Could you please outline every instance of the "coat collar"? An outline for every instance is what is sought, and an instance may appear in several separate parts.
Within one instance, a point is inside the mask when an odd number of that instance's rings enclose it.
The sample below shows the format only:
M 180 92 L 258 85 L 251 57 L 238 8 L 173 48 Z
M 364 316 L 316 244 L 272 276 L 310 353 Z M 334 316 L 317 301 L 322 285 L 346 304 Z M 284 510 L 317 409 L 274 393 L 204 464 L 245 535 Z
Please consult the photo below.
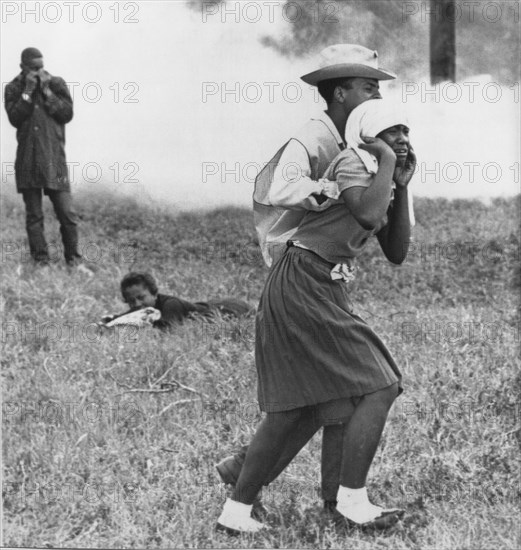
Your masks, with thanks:
M 346 144 L 342 136 L 341 136 L 332 120 L 326 112 L 322 110 L 318 116 L 314 117 L 315 120 L 319 120 L 323 122 L 328 128 L 335 138 L 341 149 L 345 148 Z

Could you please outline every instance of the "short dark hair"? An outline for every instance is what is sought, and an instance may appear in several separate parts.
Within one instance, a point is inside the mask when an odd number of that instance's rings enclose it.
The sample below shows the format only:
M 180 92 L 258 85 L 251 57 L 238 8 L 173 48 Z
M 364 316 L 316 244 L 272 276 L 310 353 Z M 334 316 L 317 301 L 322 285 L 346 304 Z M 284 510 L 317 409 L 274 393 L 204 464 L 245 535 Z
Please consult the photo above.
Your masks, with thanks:
M 130 287 L 136 285 L 141 285 L 148 289 L 151 294 L 156 295 L 158 292 L 158 288 L 155 280 L 151 274 L 147 273 L 134 272 L 130 272 L 125 275 L 121 281 L 120 286 L 121 292 L 124 298 L 125 296 L 125 290 Z
M 321 95 L 328 105 L 333 101 L 333 97 L 334 91 L 337 86 L 343 87 L 347 89 L 352 89 L 352 81 L 354 77 L 350 77 L 348 78 L 339 78 L 324 80 L 319 82 L 317 86 L 320 95 Z

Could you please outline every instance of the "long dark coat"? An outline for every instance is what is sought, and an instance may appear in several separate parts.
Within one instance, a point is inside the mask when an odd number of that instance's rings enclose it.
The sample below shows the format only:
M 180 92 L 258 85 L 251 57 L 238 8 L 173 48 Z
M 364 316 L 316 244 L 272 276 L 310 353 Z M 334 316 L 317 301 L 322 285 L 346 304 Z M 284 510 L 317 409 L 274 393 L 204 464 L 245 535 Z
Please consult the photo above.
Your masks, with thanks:
M 66 191 L 70 191 L 70 187 L 65 152 L 65 125 L 73 118 L 73 108 L 72 99 L 66 84 L 62 78 L 53 76 L 49 84 L 52 94 L 47 98 L 38 86 L 31 96 L 32 102 L 23 101 L 22 97 L 25 87 L 25 78 L 22 73 L 5 86 L 5 106 L 10 123 L 17 128 L 17 137 L 18 145 L 15 166 L 16 183 L 18 192 L 28 189 L 37 188 Z

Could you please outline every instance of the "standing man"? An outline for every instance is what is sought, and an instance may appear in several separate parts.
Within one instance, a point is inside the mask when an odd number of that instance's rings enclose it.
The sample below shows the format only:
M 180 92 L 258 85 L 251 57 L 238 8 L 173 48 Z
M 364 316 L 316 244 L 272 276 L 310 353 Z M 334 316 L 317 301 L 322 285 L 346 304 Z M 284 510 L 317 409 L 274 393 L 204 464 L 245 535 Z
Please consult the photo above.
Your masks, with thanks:
M 312 72 L 301 77 L 304 82 L 317 87 L 320 94 L 327 104 L 327 110 L 304 125 L 275 155 L 256 178 L 254 197 L 254 220 L 264 260 L 268 266 L 274 265 L 283 253 L 285 248 L 307 211 L 322 211 L 335 204 L 339 194 L 336 183 L 322 178 L 332 160 L 346 147 L 344 136 L 347 119 L 353 109 L 367 100 L 381 98 L 378 81 L 394 79 L 396 75 L 378 67 L 378 53 L 359 45 L 339 44 L 324 49 L 320 53 L 316 69 Z M 331 511 L 335 509 L 340 476 L 344 423 L 324 426 L 322 452 L 322 496 L 326 510 Z M 285 449 L 279 461 L 264 483 L 266 485 L 275 479 L 317 430 L 320 424 L 314 419 L 303 418 L 291 438 L 286 441 Z M 223 482 L 235 485 L 241 471 L 248 447 L 244 447 L 234 456 L 228 457 L 216 465 Z
M 42 192 L 49 197 L 53 205 L 60 227 L 66 263 L 73 267 L 81 258 L 78 249 L 77 219 L 72 207 L 72 200 L 64 147 L 65 143 L 65 125 L 73 118 L 73 108 L 71 96 L 63 79 L 52 75 L 44 69 L 42 53 L 33 46 L 23 50 L 21 56 L 21 73 L 5 87 L 5 106 L 10 123 L 16 128 L 18 145 L 15 166 L 17 191 L 23 195 L 26 209 L 26 226 L 31 256 L 38 265 L 45 265 L 49 263 L 49 253 L 44 234 L 44 220 L 42 206 Z

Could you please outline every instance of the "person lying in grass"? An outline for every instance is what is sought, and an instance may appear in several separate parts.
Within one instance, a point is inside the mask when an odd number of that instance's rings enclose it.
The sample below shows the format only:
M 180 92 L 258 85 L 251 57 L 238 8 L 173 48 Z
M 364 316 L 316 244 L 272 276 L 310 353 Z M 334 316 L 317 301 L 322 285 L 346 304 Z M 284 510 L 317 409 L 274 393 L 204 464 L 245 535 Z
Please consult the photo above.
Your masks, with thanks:
M 221 315 L 239 317 L 247 314 L 253 309 L 249 304 L 241 300 L 230 298 L 191 303 L 178 297 L 159 293 L 156 281 L 149 273 L 131 272 L 124 276 L 120 283 L 120 287 L 123 300 L 130 308 L 127 312 L 117 315 L 106 315 L 102 320 L 106 326 L 113 326 L 119 324 L 151 325 L 157 328 L 166 329 L 182 323 L 185 318 L 190 317 L 195 313 L 207 317 L 214 316 L 218 311 Z

